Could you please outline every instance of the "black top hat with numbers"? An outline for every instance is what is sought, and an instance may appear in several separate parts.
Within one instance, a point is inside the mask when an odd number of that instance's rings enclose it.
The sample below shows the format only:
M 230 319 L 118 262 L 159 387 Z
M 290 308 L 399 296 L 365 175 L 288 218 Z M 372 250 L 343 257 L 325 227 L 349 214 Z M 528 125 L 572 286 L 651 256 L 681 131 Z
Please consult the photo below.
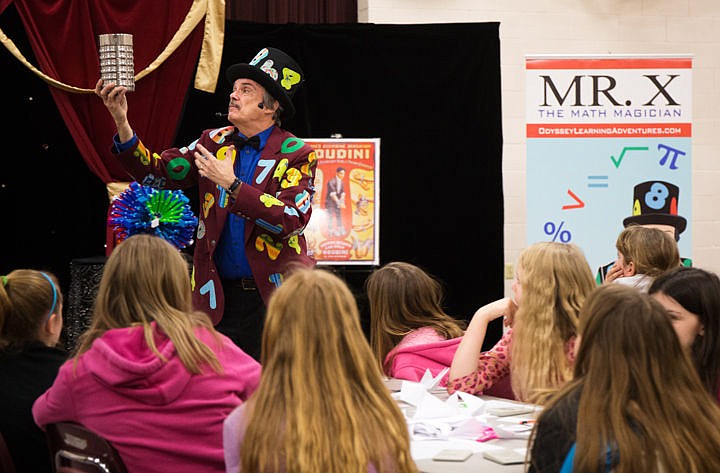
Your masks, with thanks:
M 304 81 L 304 73 L 295 60 L 286 53 L 276 48 L 266 47 L 259 51 L 249 63 L 240 63 L 230 66 L 226 72 L 227 80 L 232 84 L 239 78 L 246 78 L 254 80 L 264 87 L 284 108 L 283 118 L 289 119 L 295 114 L 295 108 L 291 99 L 294 94 Z
M 625 227 L 633 224 L 642 225 L 654 224 L 669 225 L 674 227 L 676 231 L 676 240 L 685 229 L 687 224 L 686 218 L 678 215 L 679 188 L 675 185 L 664 181 L 647 181 L 636 185 L 634 189 L 633 208 L 632 215 L 622 220 Z

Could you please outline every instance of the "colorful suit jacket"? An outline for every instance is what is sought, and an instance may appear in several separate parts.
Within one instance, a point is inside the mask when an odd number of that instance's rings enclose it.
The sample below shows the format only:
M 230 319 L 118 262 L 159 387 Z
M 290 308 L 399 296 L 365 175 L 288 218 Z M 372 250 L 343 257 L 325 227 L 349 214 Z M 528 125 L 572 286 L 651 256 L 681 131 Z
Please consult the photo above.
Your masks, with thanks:
M 219 159 L 236 159 L 236 150 L 230 149 L 233 126 L 205 130 L 200 138 L 187 147 L 167 149 L 160 154 L 151 152 L 139 139 L 135 146 L 117 154 L 121 164 L 135 180 L 144 185 L 169 189 L 182 189 L 197 185 L 200 199 L 199 219 L 194 250 L 192 278 L 193 301 L 196 308 L 209 314 L 216 325 L 222 317 L 224 306 L 224 295 L 213 257 L 229 212 L 233 212 L 246 220 L 245 233 L 245 249 L 247 258 L 259 291 L 266 303 L 273 289 L 281 284 L 284 276 L 294 264 L 313 266 L 316 260 L 307 255 L 306 241 L 302 233 L 311 216 L 311 203 L 314 192 L 313 181 L 316 164 L 316 156 L 312 148 L 290 133 L 278 127 L 273 129 L 262 152 L 251 182 L 241 185 L 237 198 L 233 201 L 224 188 L 199 175 L 193 153 L 198 142 Z

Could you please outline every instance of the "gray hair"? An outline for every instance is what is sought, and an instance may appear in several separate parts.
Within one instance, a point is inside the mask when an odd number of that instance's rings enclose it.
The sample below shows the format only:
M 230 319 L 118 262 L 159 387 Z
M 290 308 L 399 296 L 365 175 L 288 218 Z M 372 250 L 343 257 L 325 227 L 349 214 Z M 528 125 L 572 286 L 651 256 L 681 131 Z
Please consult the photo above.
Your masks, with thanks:
M 281 118 L 284 109 L 280 103 L 265 89 L 263 96 L 263 105 L 268 108 L 272 109 L 277 102 L 278 107 L 275 111 L 272 118 L 276 126 L 281 127 Z

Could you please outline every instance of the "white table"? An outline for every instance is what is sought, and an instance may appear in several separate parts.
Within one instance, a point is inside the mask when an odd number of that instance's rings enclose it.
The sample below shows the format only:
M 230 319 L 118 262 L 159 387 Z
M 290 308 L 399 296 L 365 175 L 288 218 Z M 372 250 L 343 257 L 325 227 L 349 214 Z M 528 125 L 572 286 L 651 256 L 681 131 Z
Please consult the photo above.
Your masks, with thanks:
M 461 462 L 435 461 L 431 459 L 416 459 L 415 462 L 421 473 L 521 473 L 525 471 L 525 464 L 502 465 L 483 458 L 482 453 L 479 452 L 472 455 L 468 460 Z M 524 449 L 527 445 L 527 441 L 518 439 L 509 440 L 505 439 L 495 439 L 487 442 L 488 447 L 494 445 L 511 449 Z
M 527 439 L 514 438 L 516 439 L 494 439 L 484 442 L 479 442 L 465 439 L 441 440 L 411 440 L 412 456 L 421 473 L 429 473 L 521 473 L 525 471 L 525 464 L 502 465 L 484 458 L 481 452 L 499 448 L 513 450 L 524 454 L 528 444 Z M 446 448 L 451 449 L 467 449 L 475 452 L 471 457 L 462 462 L 450 461 L 435 461 L 431 458 L 439 451 Z M 528 414 L 498 418 L 497 421 L 505 425 L 519 424 L 536 416 L 539 407 L 531 405 L 536 411 L 535 415 Z M 387 379 L 386 384 L 391 391 L 399 391 L 402 381 L 395 379 Z M 445 389 L 435 389 L 430 392 L 442 400 L 447 399 L 448 395 Z M 505 403 L 522 404 L 518 402 L 489 396 L 478 396 L 484 400 L 497 400 Z M 404 410 L 408 409 L 407 405 L 400 405 Z

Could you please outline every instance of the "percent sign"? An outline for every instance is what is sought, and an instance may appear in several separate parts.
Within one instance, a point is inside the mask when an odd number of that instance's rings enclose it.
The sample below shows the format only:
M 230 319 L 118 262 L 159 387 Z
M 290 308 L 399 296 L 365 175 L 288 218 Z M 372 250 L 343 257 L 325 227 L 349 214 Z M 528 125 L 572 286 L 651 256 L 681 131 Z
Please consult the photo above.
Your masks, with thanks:
M 572 236 L 569 230 L 562 230 L 563 226 L 565 222 L 561 221 L 556 227 L 556 224 L 550 221 L 547 221 L 544 226 L 544 230 L 545 234 L 549 236 L 552 235 L 552 241 L 556 241 L 559 236 L 560 242 L 567 243 L 571 240 Z

